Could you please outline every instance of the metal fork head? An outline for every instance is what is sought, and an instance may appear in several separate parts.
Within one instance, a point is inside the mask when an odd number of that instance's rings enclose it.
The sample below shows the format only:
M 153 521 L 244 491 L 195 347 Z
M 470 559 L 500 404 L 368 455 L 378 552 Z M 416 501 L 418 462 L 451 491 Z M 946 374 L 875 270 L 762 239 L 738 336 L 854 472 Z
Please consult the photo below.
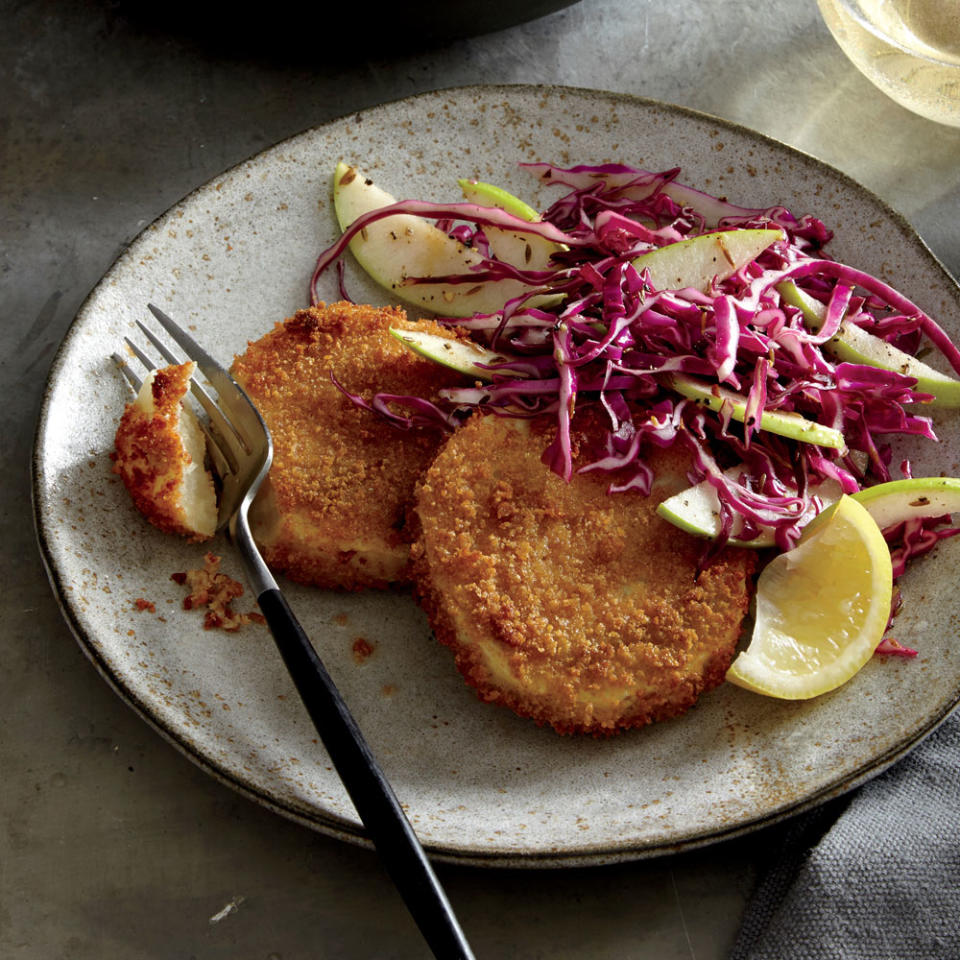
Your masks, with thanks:
M 244 530 L 248 527 L 247 511 L 270 468 L 273 454 L 272 437 L 263 419 L 245 392 L 222 366 L 188 334 L 153 304 L 147 306 L 175 347 L 138 320 L 136 325 L 167 364 L 182 364 L 192 359 L 207 382 L 201 383 L 196 373 L 191 379 L 191 392 L 207 416 L 197 418 L 206 437 L 209 456 L 221 486 L 218 520 L 218 530 L 228 525 L 235 536 L 238 518 Z M 129 348 L 149 372 L 158 366 L 145 351 L 129 338 L 125 338 Z M 135 389 L 139 389 L 139 380 L 121 356 L 113 356 Z

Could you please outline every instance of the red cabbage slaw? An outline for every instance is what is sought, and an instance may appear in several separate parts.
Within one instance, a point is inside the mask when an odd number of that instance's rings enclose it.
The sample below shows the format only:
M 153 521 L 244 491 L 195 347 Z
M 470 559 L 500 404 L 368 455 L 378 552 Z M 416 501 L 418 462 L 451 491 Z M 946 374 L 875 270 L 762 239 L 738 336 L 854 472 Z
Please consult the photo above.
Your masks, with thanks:
M 414 397 L 352 398 L 402 426 L 439 425 L 452 430 L 478 407 L 506 417 L 554 416 L 559 429 L 542 459 L 567 480 L 573 472 L 569 425 L 576 406 L 601 405 L 606 421 L 601 455 L 578 469 L 609 474 L 611 492 L 649 492 L 652 476 L 644 454 L 652 445 L 683 444 L 692 454 L 691 484 L 706 479 L 719 495 L 721 530 L 710 551 L 720 550 L 739 517 L 738 540 L 749 540 L 762 526 L 771 527 L 781 550 L 795 544 L 819 482 L 833 478 L 847 494 L 891 478 L 889 435 L 908 434 L 936 440 L 931 420 L 911 406 L 929 400 L 912 377 L 876 367 L 837 361 L 822 349 L 843 322 L 859 326 L 903 350 L 915 354 L 924 337 L 960 374 L 960 352 L 933 318 L 884 281 L 833 259 L 823 251 L 833 234 L 814 216 L 795 217 L 786 207 L 745 208 L 678 183 L 679 168 L 656 173 L 611 163 L 563 168 L 545 162 L 522 165 L 546 183 L 568 188 L 535 222 L 471 203 L 440 204 L 406 199 L 360 216 L 319 259 L 311 283 L 311 302 L 318 302 L 318 277 L 342 256 L 352 238 L 372 222 L 399 213 L 425 217 L 484 256 L 475 271 L 455 276 L 408 278 L 409 283 L 473 284 L 512 277 L 529 288 L 494 314 L 439 320 L 466 329 L 479 342 L 511 359 L 490 367 L 490 384 L 445 390 L 442 407 Z M 654 288 L 649 272 L 632 264 L 639 255 L 664 245 L 718 230 L 779 227 L 784 237 L 710 290 Z M 483 228 L 494 226 L 541 237 L 558 244 L 548 270 L 529 271 L 496 259 L 490 252 Z M 837 451 L 758 430 L 762 412 L 791 411 L 842 431 L 848 449 Z M 735 423 L 726 404 L 717 414 L 670 389 L 670 373 L 689 375 L 735 390 L 747 399 L 744 423 Z M 950 518 L 937 518 L 888 532 L 898 566 L 956 530 L 936 530 Z M 777 288 L 787 280 L 824 306 L 823 323 L 813 332 Z M 559 295 L 547 306 L 531 302 L 545 293 Z M 727 468 L 744 465 L 734 479 Z

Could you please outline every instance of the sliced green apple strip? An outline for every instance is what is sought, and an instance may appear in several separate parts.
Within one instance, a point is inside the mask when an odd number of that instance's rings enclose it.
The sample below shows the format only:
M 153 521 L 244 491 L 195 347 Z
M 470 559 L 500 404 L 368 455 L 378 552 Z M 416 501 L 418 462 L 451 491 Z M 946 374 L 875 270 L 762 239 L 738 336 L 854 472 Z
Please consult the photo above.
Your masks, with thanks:
M 720 534 L 720 501 L 715 487 L 705 480 L 661 502 L 657 508 L 657 513 L 677 527 L 697 536 L 713 539 Z M 735 514 L 729 541 L 732 545 L 760 549 L 775 546 L 774 528 L 761 525 L 757 536 L 752 539 L 740 539 L 739 535 L 744 527 L 744 519 Z M 839 499 L 842 489 L 836 481 L 828 479 L 812 490 L 825 507 Z M 799 520 L 802 526 L 816 515 L 818 509 L 812 504 Z M 736 467 L 724 472 L 734 483 L 743 471 L 743 467 Z
M 930 394 L 934 397 L 930 406 L 960 407 L 960 380 L 941 373 L 914 357 L 854 324 L 843 321 L 836 335 L 824 344 L 824 349 L 839 360 L 893 371 L 917 380 L 917 391 Z M 825 306 L 804 292 L 792 281 L 786 281 L 776 286 L 783 300 L 801 310 L 807 326 L 817 332 L 823 324 Z
M 793 280 L 788 280 L 777 284 L 776 288 L 784 302 L 799 309 L 802 313 L 807 326 L 814 332 L 818 332 L 821 328 L 825 318 L 826 306 L 799 288 Z
M 850 495 L 866 508 L 882 531 L 907 520 L 940 517 L 960 512 L 960 479 L 951 477 L 919 477 L 887 482 L 870 487 Z M 658 514 L 679 528 L 695 535 L 713 539 L 720 533 L 719 499 L 715 488 L 708 481 L 703 481 L 663 501 L 657 508 Z M 772 528 L 761 527 L 759 535 L 753 540 L 739 540 L 737 535 L 743 528 L 743 519 L 735 518 L 730 542 L 735 546 L 763 548 L 775 545 Z M 839 499 L 842 492 L 838 482 L 828 479 L 810 491 L 821 499 L 824 508 Z M 725 472 L 734 481 L 743 470 L 741 466 Z M 801 522 L 808 522 L 815 513 L 810 509 Z
M 483 181 L 472 180 L 464 178 L 457 180 L 465 199 L 483 206 L 494 207 L 501 209 L 529 222 L 535 222 L 541 219 L 539 212 L 524 201 L 503 188 Z
M 500 354 L 472 341 L 464 339 L 455 340 L 421 331 L 390 328 L 390 334 L 419 355 L 463 374 L 486 381 L 492 380 L 492 371 L 478 364 L 496 365 L 511 360 L 508 356 Z M 523 376 L 513 372 L 513 376 Z
M 458 283 L 410 283 L 411 278 L 436 277 L 466 274 L 483 262 L 482 256 L 449 236 L 424 218 L 407 214 L 397 214 L 370 223 L 350 241 L 350 248 L 357 261 L 375 282 L 406 303 L 452 317 L 469 317 L 476 313 L 492 313 L 501 309 L 507 301 L 528 291 L 528 286 L 512 279 Z M 334 177 L 334 207 L 340 226 L 344 230 L 362 215 L 396 202 L 394 197 L 379 187 L 353 167 L 341 162 L 337 165 Z
M 810 420 L 795 412 L 775 410 L 767 410 L 762 413 L 759 426 L 763 430 L 792 439 L 840 450 L 846 447 L 842 432 Z M 745 422 L 747 399 L 742 395 L 721 386 L 680 373 L 664 374 L 663 382 L 680 394 L 717 412 L 727 403 L 733 420 Z
M 567 248 L 563 245 L 534 234 L 497 227 L 485 226 L 484 230 L 492 253 L 500 260 L 522 269 L 541 270 L 549 268 L 552 255 Z M 460 179 L 458 183 L 466 200 L 477 205 L 501 209 L 529 222 L 538 222 L 541 218 L 539 213 L 531 206 L 502 188 L 485 182 Z
M 868 511 L 881 529 L 887 529 L 899 523 L 912 519 L 938 517 L 960 512 L 960 479 L 951 477 L 919 477 L 886 482 L 862 490 L 853 495 Z
M 639 271 L 648 270 L 653 287 L 658 290 L 693 288 L 707 293 L 714 279 L 722 281 L 753 260 L 773 243 L 785 237 L 780 229 L 741 229 L 708 233 L 661 247 L 635 258 L 631 263 Z

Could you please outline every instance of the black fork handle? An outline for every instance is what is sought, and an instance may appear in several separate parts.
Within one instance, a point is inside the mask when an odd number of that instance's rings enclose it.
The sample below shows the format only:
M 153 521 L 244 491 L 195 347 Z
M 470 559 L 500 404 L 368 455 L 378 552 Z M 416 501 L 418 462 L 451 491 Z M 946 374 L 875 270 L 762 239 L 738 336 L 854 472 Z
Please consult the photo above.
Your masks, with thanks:
M 473 960 L 473 955 L 444 891 L 416 835 L 340 693 L 279 589 L 268 589 L 258 596 L 258 603 L 317 731 L 382 861 L 424 937 L 438 960 Z

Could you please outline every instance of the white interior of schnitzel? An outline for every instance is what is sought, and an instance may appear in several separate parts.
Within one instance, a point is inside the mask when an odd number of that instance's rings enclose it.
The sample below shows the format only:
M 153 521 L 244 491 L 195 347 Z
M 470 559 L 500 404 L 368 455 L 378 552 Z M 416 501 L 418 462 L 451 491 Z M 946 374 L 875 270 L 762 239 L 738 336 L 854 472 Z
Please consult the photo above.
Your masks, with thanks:
M 175 501 L 182 514 L 183 525 L 197 534 L 206 537 L 212 536 L 216 529 L 218 513 L 216 492 L 212 476 L 205 466 L 206 443 L 204 434 L 194 413 L 182 400 L 187 390 L 183 389 L 179 398 L 180 402 L 175 405 L 176 414 L 168 418 L 167 423 L 170 431 L 178 436 L 183 454 L 179 465 L 182 471 L 177 487 Z M 146 378 L 134 403 L 147 417 L 155 417 L 157 410 L 154 400 L 154 383 L 158 371 L 154 370 Z M 168 474 L 157 474 L 154 485 L 157 490 L 171 478 Z M 193 374 L 196 364 L 189 363 L 189 375 Z

